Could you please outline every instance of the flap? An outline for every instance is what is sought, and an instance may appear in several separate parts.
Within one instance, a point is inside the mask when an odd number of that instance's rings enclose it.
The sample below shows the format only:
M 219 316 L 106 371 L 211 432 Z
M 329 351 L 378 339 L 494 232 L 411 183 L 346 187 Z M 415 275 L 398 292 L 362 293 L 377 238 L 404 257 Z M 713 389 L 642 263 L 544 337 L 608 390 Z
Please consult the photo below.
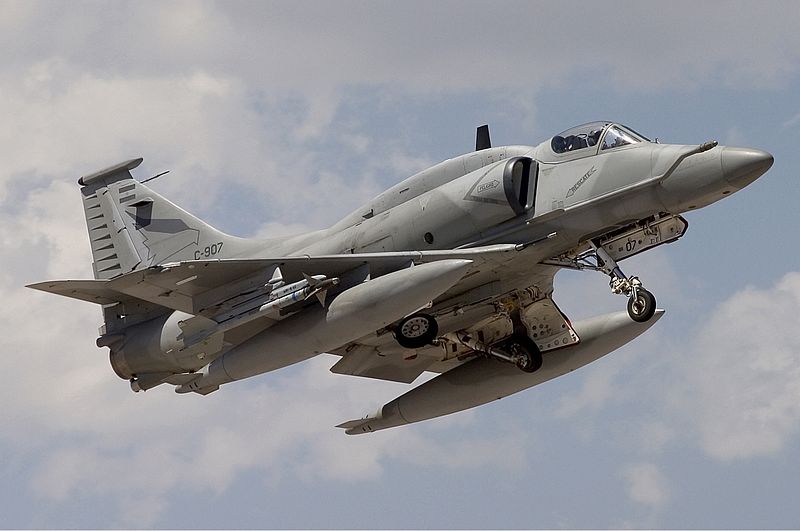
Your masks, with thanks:
M 429 368 L 436 360 L 430 356 L 420 355 L 414 350 L 404 349 L 398 345 L 394 348 L 380 350 L 374 346 L 364 345 L 359 345 L 354 349 L 348 352 L 330 369 L 332 373 L 352 375 L 410 384 L 421 374 Z

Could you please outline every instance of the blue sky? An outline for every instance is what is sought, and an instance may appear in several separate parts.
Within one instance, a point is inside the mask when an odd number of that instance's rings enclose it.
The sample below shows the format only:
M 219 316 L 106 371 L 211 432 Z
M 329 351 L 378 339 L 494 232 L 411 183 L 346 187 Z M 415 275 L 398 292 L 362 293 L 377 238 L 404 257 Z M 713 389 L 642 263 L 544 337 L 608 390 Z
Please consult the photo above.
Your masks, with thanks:
M 800 343 L 795 334 L 800 309 L 800 255 L 797 244 L 800 154 L 800 5 L 794 2 L 612 3 L 559 8 L 550 2 L 324 3 L 97 2 L 75 3 L 1 2 L 0 12 L 0 243 L 5 265 L 0 272 L 3 369 L 0 378 L 0 523 L 3 527 L 324 528 L 799 527 Z M 407 386 L 332 374 L 330 355 L 227 387 L 209 396 L 178 396 L 165 387 L 134 395 L 111 371 L 106 352 L 93 346 L 100 315 L 94 306 L 25 290 L 22 285 L 50 278 L 90 278 L 90 255 L 75 178 L 118 161 L 143 155 L 140 179 L 171 169 L 153 188 L 227 232 L 248 236 L 272 236 L 325 227 L 399 179 L 473 148 L 475 126 L 489 122 L 494 144 L 537 144 L 563 129 L 595 119 L 615 119 L 664 142 L 689 143 L 708 141 L 767 149 L 776 157 L 771 171 L 743 192 L 687 217 L 691 228 L 680 242 L 628 260 L 624 270 L 642 277 L 668 315 L 630 345 L 577 372 L 471 412 L 362 437 L 347 437 L 333 425 L 368 412 L 405 391 Z M 556 277 L 556 302 L 574 319 L 621 309 L 624 301 L 609 294 L 602 274 L 565 272 Z

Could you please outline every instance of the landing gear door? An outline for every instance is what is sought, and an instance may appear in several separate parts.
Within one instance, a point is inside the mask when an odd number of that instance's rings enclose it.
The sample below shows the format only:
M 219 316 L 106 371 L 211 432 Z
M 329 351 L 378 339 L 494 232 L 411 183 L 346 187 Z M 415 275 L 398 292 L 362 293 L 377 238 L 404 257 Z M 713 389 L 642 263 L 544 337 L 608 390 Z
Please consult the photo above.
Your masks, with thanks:
M 602 246 L 615 261 L 620 261 L 660 245 L 674 241 L 683 236 L 688 226 L 688 222 L 680 216 L 667 217 L 651 219 L 639 225 L 626 229 L 620 233 L 605 237 L 599 241 Z

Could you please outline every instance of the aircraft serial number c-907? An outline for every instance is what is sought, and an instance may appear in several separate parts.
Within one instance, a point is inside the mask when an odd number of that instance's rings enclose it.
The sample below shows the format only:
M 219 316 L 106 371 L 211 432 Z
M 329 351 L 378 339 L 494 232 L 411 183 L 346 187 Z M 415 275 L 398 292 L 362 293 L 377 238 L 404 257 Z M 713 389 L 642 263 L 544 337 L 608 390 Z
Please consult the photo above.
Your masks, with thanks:
M 223 246 L 223 242 L 218 242 L 207 246 L 201 249 L 196 250 L 194 254 L 194 259 L 199 260 L 205 258 L 210 258 L 220 253 Z

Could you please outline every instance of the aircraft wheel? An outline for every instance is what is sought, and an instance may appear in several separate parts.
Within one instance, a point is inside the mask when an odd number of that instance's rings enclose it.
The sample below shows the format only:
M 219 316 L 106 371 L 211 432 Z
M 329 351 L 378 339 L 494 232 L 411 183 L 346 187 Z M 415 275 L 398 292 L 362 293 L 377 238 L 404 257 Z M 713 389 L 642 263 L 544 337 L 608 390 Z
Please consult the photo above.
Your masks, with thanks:
M 521 335 L 513 337 L 506 345 L 506 348 L 511 356 L 516 359 L 515 364 L 519 369 L 525 372 L 532 373 L 541 368 L 543 361 L 542 355 L 536 343 L 526 335 Z
M 400 321 L 395 331 L 395 337 L 398 343 L 405 348 L 414 349 L 420 348 L 431 343 L 438 336 L 438 324 L 435 318 L 427 314 L 419 313 L 407 317 Z
M 656 308 L 656 300 L 652 293 L 644 289 L 638 288 L 636 297 L 631 297 L 628 302 L 627 309 L 629 315 L 635 322 L 647 322 L 654 315 Z

